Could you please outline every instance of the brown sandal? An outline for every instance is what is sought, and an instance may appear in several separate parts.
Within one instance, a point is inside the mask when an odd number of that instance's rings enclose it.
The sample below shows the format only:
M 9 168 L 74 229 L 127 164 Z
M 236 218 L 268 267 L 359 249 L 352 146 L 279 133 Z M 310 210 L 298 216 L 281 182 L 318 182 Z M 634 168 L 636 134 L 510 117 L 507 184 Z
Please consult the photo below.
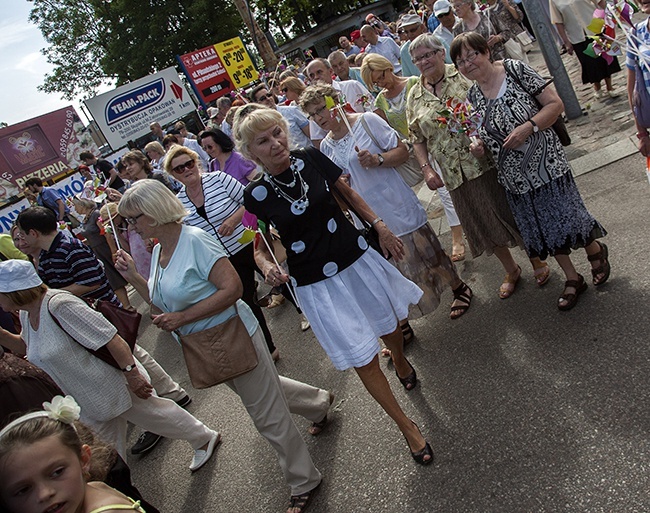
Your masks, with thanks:
M 565 283 L 565 290 L 568 288 L 573 288 L 577 291 L 574 293 L 563 293 L 560 297 L 558 301 L 566 301 L 564 304 L 558 302 L 558 309 L 564 311 L 570 310 L 577 304 L 578 298 L 588 287 L 582 275 L 578 274 L 578 280 L 567 280 Z
M 502 299 L 506 299 L 510 297 L 514 293 L 516 286 L 519 281 L 521 277 L 522 271 L 520 266 L 518 266 L 518 273 L 515 278 L 513 274 L 507 273 L 501 286 L 499 290 L 499 297 Z
M 588 261 L 593 262 L 599 261 L 601 263 L 598 267 L 591 270 L 593 279 L 592 281 L 595 286 L 599 286 L 605 283 L 608 279 L 610 275 L 611 269 L 608 257 L 608 248 L 605 243 L 603 243 L 596 241 L 601 249 L 598 253 L 592 255 L 588 255 Z M 598 275 L 603 275 L 599 280 Z

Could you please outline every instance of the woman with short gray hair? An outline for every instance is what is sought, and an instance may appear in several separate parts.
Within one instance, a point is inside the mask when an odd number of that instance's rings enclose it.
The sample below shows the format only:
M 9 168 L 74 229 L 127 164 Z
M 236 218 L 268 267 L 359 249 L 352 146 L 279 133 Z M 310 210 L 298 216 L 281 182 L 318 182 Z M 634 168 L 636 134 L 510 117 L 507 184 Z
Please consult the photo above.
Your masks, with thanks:
M 506 57 L 505 42 L 512 36 L 501 19 L 496 15 L 492 16 L 476 10 L 476 5 L 474 0 L 455 0 L 451 3 L 456 16 L 460 19 L 453 28 L 454 37 L 465 32 L 475 32 L 483 36 L 487 41 L 490 48 L 491 54 L 494 60 L 500 60 Z

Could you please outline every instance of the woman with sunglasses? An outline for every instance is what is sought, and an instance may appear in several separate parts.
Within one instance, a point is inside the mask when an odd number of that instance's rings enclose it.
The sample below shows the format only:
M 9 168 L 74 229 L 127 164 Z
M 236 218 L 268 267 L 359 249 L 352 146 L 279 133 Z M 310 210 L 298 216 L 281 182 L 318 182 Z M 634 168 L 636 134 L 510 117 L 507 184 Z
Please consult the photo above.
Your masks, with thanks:
M 260 326 L 270 353 L 276 362 L 279 358 L 279 352 L 274 343 L 261 308 L 255 302 L 256 289 L 255 278 L 255 271 L 259 271 L 253 257 L 253 242 L 243 244 L 238 241 L 245 232 L 241 220 L 245 210 L 243 206 L 243 195 L 244 187 L 232 176 L 223 172 L 202 173 L 197 154 L 188 148 L 176 145 L 172 147 L 165 162 L 166 171 L 184 185 L 177 196 L 188 213 L 183 223 L 202 229 L 219 240 L 243 284 L 242 300 L 250 307 Z M 203 132 L 200 136 L 202 142 L 212 141 L 211 132 Z
M 432 189 L 445 185 L 450 194 L 462 225 L 473 257 L 477 257 L 484 253 L 496 255 L 507 273 L 499 290 L 499 296 L 504 300 L 513 294 L 522 271 L 512 256 L 509 247 L 524 246 L 503 190 L 497 182 L 497 169 L 487 157 L 475 157 L 469 152 L 470 138 L 464 133 L 452 133 L 438 121 L 439 113 L 445 109 L 447 99 L 452 98 L 465 101 L 470 84 L 453 65 L 445 65 L 445 50 L 441 41 L 431 34 L 422 34 L 411 43 L 410 51 L 413 61 L 421 72 L 420 81 L 412 89 L 407 100 L 407 117 L 415 154 L 422 169 L 428 186 Z M 535 258 L 531 260 L 537 285 L 542 286 L 548 281 L 550 271 L 546 264 Z M 428 155 L 434 156 L 440 165 L 443 179 L 433 170 Z
M 290 102 L 289 106 L 290 105 L 297 105 L 298 100 L 303 91 L 305 90 L 306 86 L 303 81 L 296 77 L 287 77 L 282 81 L 280 86 L 283 93 Z

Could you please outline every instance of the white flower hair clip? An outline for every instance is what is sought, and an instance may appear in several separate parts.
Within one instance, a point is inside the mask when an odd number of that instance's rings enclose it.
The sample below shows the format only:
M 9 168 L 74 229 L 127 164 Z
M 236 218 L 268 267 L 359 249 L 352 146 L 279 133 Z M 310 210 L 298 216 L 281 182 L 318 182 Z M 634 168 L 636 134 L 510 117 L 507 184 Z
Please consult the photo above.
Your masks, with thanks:
M 74 422 L 80 418 L 80 407 L 72 396 L 69 395 L 64 397 L 60 396 L 55 396 L 51 402 L 43 402 L 44 411 L 33 412 L 26 414 L 13 421 L 0 431 L 0 439 L 15 427 L 29 420 L 38 418 L 47 417 L 71 426 L 75 431 Z
M 71 424 L 80 418 L 80 407 L 72 396 L 66 395 L 65 397 L 59 396 L 55 396 L 52 400 L 52 402 L 44 402 L 43 407 L 48 417 L 66 424 Z

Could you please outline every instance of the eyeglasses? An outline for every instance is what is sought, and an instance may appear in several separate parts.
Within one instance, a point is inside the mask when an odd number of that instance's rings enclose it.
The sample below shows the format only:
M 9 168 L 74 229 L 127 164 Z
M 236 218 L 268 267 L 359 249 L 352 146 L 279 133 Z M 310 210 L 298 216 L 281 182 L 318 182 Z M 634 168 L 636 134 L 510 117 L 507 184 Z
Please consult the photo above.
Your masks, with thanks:
M 262 96 L 261 96 L 257 98 L 257 102 L 260 102 L 274 98 L 272 94 L 267 94 Z
M 308 117 L 310 120 L 314 120 L 317 115 L 320 118 L 326 118 L 327 116 L 325 112 L 329 113 L 329 110 L 326 105 L 323 105 L 323 106 L 312 113 L 310 115 L 308 112 Z
M 131 225 L 135 225 L 137 223 L 138 219 L 144 215 L 144 213 L 140 213 L 139 215 L 133 217 L 129 217 L 125 218 L 126 222 Z
M 380 80 L 383 81 L 385 80 L 386 69 L 381 72 L 381 74 L 380 78 L 375 79 L 374 77 L 372 80 L 374 85 L 378 85 L 377 84 Z
M 471 51 L 473 52 L 469 52 L 465 59 L 458 59 L 455 64 L 457 68 L 458 68 L 467 64 L 468 63 L 474 62 L 476 58 L 480 53 L 479 51 Z
M 188 160 L 188 161 L 173 168 L 172 167 L 172 172 L 175 173 L 182 173 L 185 169 L 190 170 L 194 168 L 196 164 L 196 162 L 192 159 L 193 160 Z
M 425 53 L 418 57 L 413 58 L 412 60 L 414 64 L 416 64 L 425 60 L 427 60 L 431 58 L 441 50 L 434 50 L 429 52 Z

